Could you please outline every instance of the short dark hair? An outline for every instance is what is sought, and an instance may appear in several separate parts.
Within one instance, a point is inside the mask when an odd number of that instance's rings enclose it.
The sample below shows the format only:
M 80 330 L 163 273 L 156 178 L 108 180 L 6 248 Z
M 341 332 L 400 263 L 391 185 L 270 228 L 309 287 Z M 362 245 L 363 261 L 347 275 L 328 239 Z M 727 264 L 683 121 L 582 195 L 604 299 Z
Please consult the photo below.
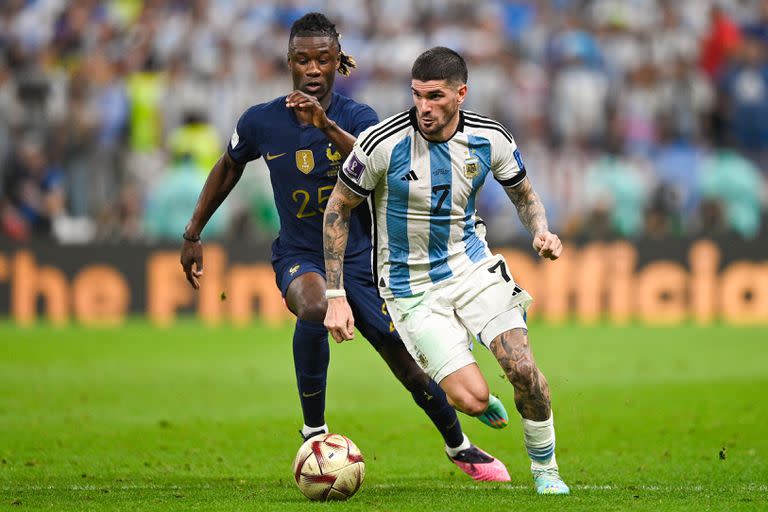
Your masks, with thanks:
M 454 50 L 444 47 L 433 47 L 420 55 L 415 61 L 412 68 L 412 79 L 423 81 L 438 80 L 445 80 L 451 83 L 456 83 L 467 84 L 468 74 L 465 60 Z
M 335 26 L 324 14 L 316 12 L 310 12 L 301 17 L 292 24 L 289 39 L 289 50 L 292 49 L 292 42 L 295 37 L 307 37 L 318 36 L 331 37 L 338 46 L 340 59 L 339 73 L 345 76 L 349 76 L 351 68 L 356 68 L 356 62 L 351 56 L 347 55 L 341 50 L 341 46 L 339 41 L 341 36 L 337 31 Z

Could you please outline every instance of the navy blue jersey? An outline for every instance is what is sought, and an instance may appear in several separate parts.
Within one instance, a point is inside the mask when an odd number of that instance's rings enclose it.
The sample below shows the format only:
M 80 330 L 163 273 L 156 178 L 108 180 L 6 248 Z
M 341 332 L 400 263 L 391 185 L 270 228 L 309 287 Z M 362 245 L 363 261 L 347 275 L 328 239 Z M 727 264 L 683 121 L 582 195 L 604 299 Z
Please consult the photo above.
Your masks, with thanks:
M 270 102 L 253 106 L 242 115 L 228 147 L 228 153 L 235 162 L 242 164 L 263 156 L 269 169 L 274 198 L 280 220 L 280 233 L 273 246 L 273 257 L 296 251 L 311 251 L 322 254 L 323 212 L 336 182 L 338 173 L 344 159 L 321 131 L 313 126 L 299 124 L 293 109 L 285 107 L 285 95 Z M 358 103 L 334 92 L 326 115 L 340 127 L 356 137 L 364 130 L 378 122 L 377 114 L 368 106 Z M 355 255 L 371 250 L 370 215 L 368 208 L 362 205 L 352 211 L 346 255 Z

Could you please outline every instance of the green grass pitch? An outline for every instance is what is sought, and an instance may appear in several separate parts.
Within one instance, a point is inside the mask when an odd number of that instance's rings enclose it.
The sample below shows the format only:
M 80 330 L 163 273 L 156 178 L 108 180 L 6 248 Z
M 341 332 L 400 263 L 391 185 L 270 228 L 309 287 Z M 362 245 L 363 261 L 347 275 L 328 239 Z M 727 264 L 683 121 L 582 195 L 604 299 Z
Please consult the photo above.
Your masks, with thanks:
M 446 461 L 439 435 L 362 338 L 332 348 L 327 417 L 330 428 L 354 439 L 366 457 L 367 478 L 358 495 L 344 503 L 310 503 L 298 492 L 291 478 L 290 466 L 300 440 L 297 432 L 301 421 L 292 368 L 290 327 L 207 328 L 189 320 L 166 330 L 135 321 L 120 329 L 98 330 L 44 327 L 21 329 L 6 322 L 0 325 L 0 510 L 142 510 L 333 511 L 670 510 L 768 510 L 768 333 L 765 328 L 685 327 L 670 328 L 532 325 L 531 336 L 535 354 L 552 387 L 561 471 L 574 492 L 568 497 L 538 497 L 534 492 L 516 414 L 509 429 L 495 431 L 461 414 L 464 429 L 474 442 L 505 461 L 512 475 L 512 484 L 476 484 Z M 512 389 L 487 351 L 475 350 L 492 389 L 514 414 Z

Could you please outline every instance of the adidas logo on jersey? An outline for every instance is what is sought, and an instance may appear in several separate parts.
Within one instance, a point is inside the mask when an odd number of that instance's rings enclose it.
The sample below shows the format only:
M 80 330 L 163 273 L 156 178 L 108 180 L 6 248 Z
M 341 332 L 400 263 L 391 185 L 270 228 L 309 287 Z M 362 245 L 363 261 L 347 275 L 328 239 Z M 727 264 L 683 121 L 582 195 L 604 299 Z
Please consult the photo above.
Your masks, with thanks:
M 413 170 L 409 170 L 411 171 L 400 179 L 403 181 L 414 181 L 418 180 L 418 176 L 416 174 Z

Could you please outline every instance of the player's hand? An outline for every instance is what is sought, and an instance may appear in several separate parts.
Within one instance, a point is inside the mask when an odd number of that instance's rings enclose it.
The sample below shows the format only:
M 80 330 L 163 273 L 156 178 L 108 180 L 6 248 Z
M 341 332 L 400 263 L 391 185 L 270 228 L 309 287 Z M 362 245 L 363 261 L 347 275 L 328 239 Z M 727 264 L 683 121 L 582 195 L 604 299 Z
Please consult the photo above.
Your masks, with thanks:
M 203 272 L 203 252 L 201 241 L 192 242 L 184 239 L 181 249 L 180 261 L 187 279 L 194 289 L 199 289 L 199 280 L 202 276 Z M 193 270 L 193 263 L 195 267 Z
M 350 307 L 345 297 L 339 297 L 335 298 L 327 299 L 327 309 L 324 324 L 336 342 L 340 343 L 344 341 L 353 339 L 354 335 L 354 318 Z
M 562 244 L 558 236 L 548 231 L 537 234 L 534 238 L 533 243 L 533 247 L 541 257 L 552 260 L 556 260 L 562 254 Z
M 295 90 L 286 97 L 286 107 L 293 108 L 299 121 L 304 124 L 311 124 L 317 128 L 322 130 L 329 126 L 331 122 L 328 118 L 325 111 L 316 97 L 310 95 L 298 90 Z

